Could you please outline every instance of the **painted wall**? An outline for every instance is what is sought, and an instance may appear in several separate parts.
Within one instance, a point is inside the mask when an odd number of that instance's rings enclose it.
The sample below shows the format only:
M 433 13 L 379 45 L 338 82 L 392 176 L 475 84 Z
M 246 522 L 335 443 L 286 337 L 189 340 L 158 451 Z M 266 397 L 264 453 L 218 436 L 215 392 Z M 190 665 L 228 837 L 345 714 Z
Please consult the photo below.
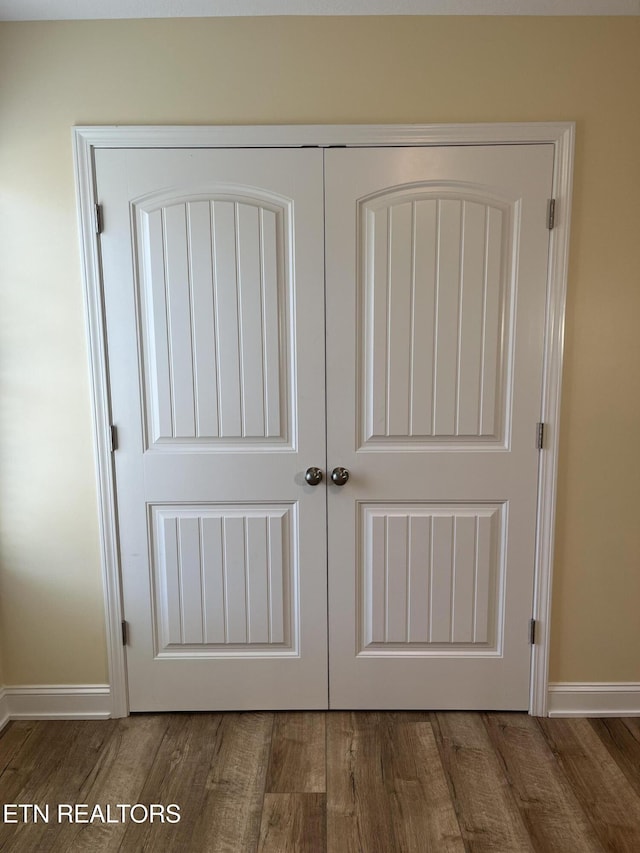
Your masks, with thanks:
M 70 138 L 73 124 L 145 123 L 355 123 L 577 120 L 577 148 L 564 384 L 552 648 L 552 681 L 640 681 L 640 524 L 640 393 L 640 286 L 640 114 L 636 97 L 640 83 L 640 18 L 429 18 L 243 19 L 7 24 L 0 26 L 0 276 L 1 294 L 0 413 L 1 635 L 6 683 L 97 683 L 107 680 L 87 367 Z

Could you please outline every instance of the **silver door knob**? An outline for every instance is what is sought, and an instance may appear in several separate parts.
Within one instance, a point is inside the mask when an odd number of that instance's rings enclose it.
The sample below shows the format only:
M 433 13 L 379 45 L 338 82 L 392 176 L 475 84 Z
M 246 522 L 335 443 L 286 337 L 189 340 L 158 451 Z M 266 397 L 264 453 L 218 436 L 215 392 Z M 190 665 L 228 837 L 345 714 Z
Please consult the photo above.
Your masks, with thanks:
M 316 467 L 309 467 L 305 474 L 305 479 L 308 484 L 314 486 L 320 484 L 323 478 L 323 474 L 322 470 Z
M 349 478 L 349 472 L 346 468 L 342 467 L 335 467 L 331 474 L 331 479 L 335 485 L 342 486 L 348 482 Z

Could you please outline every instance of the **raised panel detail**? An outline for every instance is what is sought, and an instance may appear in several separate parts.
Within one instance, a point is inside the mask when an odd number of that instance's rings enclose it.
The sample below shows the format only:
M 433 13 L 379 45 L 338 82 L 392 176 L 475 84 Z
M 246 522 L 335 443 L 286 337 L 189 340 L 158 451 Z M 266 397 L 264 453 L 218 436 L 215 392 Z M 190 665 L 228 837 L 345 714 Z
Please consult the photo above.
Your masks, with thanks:
M 160 449 L 167 445 L 174 450 L 177 442 L 189 444 L 192 448 L 230 445 L 241 450 L 257 443 L 264 449 L 291 440 L 289 364 L 291 271 L 285 260 L 289 255 L 291 212 L 285 199 L 251 197 L 239 190 L 188 196 L 156 197 L 133 204 L 136 216 L 143 360 L 145 367 L 145 410 L 148 445 Z
M 157 657 L 243 655 L 290 653 L 294 650 L 296 635 L 294 597 L 296 560 L 294 550 L 296 512 L 293 505 L 244 506 L 226 504 L 213 506 L 151 506 L 150 517 L 153 551 L 153 603 Z
M 506 504 L 364 504 L 360 506 L 361 543 L 359 564 L 359 619 L 361 642 L 360 654 L 385 654 L 397 656 L 423 654 L 438 656 L 499 653 L 500 617 L 502 608 L 503 520 Z
M 360 435 L 363 446 L 407 449 L 454 443 L 459 450 L 462 445 L 505 444 L 507 424 L 507 364 L 511 341 L 510 316 L 513 246 L 517 204 L 488 196 L 483 187 L 452 185 L 419 185 L 374 196 L 359 203 L 360 231 L 360 309 L 359 332 L 364 352 L 359 398 Z

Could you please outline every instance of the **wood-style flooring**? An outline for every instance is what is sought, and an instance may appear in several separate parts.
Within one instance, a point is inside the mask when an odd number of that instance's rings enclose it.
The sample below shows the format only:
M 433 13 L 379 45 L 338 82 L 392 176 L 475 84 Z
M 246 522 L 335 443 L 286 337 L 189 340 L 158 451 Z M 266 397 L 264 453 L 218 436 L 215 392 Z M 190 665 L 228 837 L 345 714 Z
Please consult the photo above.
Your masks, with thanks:
M 302 713 L 140 714 L 123 720 L 12 722 L 0 738 L 0 810 L 0 841 L 0 851 L 91 853 L 95 851 L 215 853 L 316 853 L 411 853 L 469 851 L 588 853 L 592 851 L 640 851 L 640 719 L 535 719 L 519 713 Z M 180 805 L 179 823 L 131 821 L 79 823 L 57 820 L 57 804 L 86 805 L 81 817 L 95 807 L 142 804 Z M 48 807 L 50 818 L 6 823 L 2 817 L 16 817 L 15 803 Z

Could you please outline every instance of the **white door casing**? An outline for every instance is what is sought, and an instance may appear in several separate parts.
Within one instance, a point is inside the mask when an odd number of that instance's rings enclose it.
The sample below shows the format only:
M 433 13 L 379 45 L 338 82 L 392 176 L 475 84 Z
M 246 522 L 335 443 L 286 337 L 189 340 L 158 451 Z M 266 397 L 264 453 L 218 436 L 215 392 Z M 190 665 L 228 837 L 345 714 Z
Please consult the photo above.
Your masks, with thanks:
M 112 420 L 108 393 L 105 326 L 100 280 L 100 268 L 93 207 L 95 199 L 93 158 L 103 148 L 156 148 L 189 147 L 195 148 L 327 145 L 375 146 L 380 145 L 407 145 L 547 143 L 553 148 L 554 171 L 552 195 L 557 199 L 556 229 L 551 232 L 545 329 L 545 354 L 540 415 L 546 424 L 545 449 L 541 455 L 534 612 L 538 620 L 538 641 L 533 648 L 530 711 L 537 714 L 546 714 L 548 635 L 558 437 L 557 427 L 559 408 L 573 147 L 573 125 L 564 124 L 479 125 L 380 127 L 353 127 L 171 128 L 131 127 L 75 128 L 74 139 L 84 279 L 91 361 L 92 396 L 94 406 L 104 584 L 114 716 L 126 715 L 128 704 L 126 695 L 124 657 L 120 641 L 120 586 L 118 567 L 114 484 L 109 429 Z M 402 520 L 403 511 L 389 529 L 409 523 Z M 182 520 L 162 521 L 177 530 Z M 112 224 L 110 212 L 106 212 L 107 230 Z M 184 519 L 187 532 L 193 519 Z M 438 522 L 447 525 L 446 512 Z M 329 319 L 329 342 L 333 338 Z M 357 475 L 350 485 L 356 487 Z M 479 530 L 482 522 L 474 521 Z
M 326 533 L 324 485 L 308 486 L 300 472 L 325 458 L 322 191 L 322 152 L 315 150 L 279 151 L 108 150 L 96 152 L 96 182 L 107 216 L 101 241 L 113 421 L 118 425 L 118 449 L 115 455 L 123 593 L 126 617 L 130 626 L 127 659 L 130 710 L 184 710 L 323 707 L 326 702 Z
M 328 150 L 325 154 L 327 274 L 327 369 L 328 467 L 345 466 L 352 474 L 346 486 L 329 486 L 330 701 L 333 708 L 527 709 L 529 698 L 529 621 L 532 614 L 538 472 L 536 426 L 540 412 L 549 233 L 545 214 L 552 187 L 553 146 L 539 145 Z

